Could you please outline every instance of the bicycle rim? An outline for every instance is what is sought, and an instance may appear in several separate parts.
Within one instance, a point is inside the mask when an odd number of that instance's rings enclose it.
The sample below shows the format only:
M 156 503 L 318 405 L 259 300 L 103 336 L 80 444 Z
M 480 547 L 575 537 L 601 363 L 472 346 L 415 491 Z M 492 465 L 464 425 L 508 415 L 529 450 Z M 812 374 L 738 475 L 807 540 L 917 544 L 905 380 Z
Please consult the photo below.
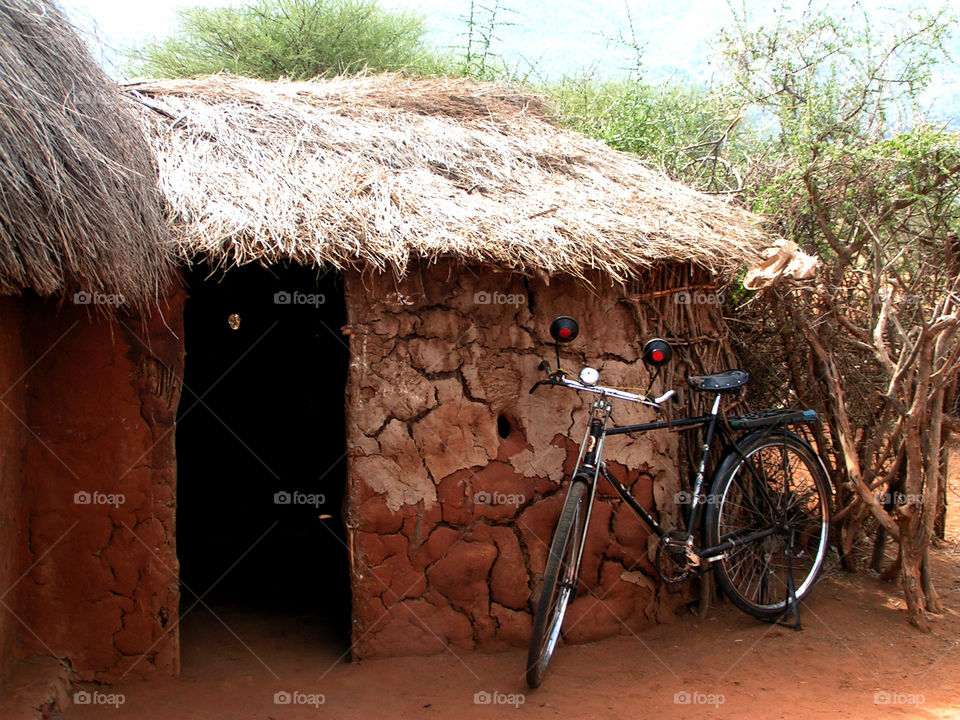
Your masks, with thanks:
M 537 687 L 541 682 L 560 636 L 564 614 L 569 601 L 576 591 L 576 557 L 585 525 L 585 496 L 586 486 L 580 482 L 574 482 L 569 491 L 549 551 L 543 586 L 539 597 L 527 665 L 527 682 L 532 687 Z
M 717 544 L 775 527 L 777 532 L 735 548 L 716 565 L 716 575 L 725 592 L 739 608 L 758 617 L 774 617 L 789 609 L 791 600 L 788 578 L 792 574 L 797 601 L 807 596 L 816 581 L 828 550 L 830 504 L 827 481 L 818 458 L 801 442 L 786 434 L 764 438 L 745 452 L 750 464 L 742 459 L 734 464 L 728 473 L 718 479 L 712 500 L 716 505 L 710 517 L 711 542 Z

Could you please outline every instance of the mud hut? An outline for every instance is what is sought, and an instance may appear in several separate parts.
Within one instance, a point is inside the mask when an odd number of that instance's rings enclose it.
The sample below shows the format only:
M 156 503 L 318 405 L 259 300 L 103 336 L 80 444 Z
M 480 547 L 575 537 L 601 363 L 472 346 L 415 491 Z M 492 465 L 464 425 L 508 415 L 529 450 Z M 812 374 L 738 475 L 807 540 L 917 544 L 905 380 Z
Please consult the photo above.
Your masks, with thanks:
M 339 622 L 353 657 L 515 646 L 527 642 L 531 604 L 562 495 L 559 484 L 575 455 L 566 431 L 583 410 L 582 400 L 556 392 L 529 396 L 553 315 L 579 316 L 585 328 L 573 362 L 600 362 L 604 378 L 631 387 L 649 381 L 637 360 L 642 340 L 656 333 L 677 339 L 684 359 L 673 370 L 715 368 L 729 357 L 717 305 L 710 302 L 717 280 L 754 259 L 760 235 L 751 217 L 729 204 L 670 181 L 638 160 L 550 123 L 546 103 L 531 94 L 463 81 L 376 76 L 315 83 L 266 83 L 227 77 L 143 83 L 130 87 L 159 160 L 161 189 L 173 213 L 177 246 L 188 265 L 185 386 L 200 397 L 214 381 L 220 399 L 187 418 L 185 393 L 178 428 L 180 556 L 185 579 L 190 565 L 215 569 L 194 583 L 202 588 L 275 522 L 291 523 L 287 542 L 278 526 L 262 541 L 264 566 L 239 583 L 248 590 L 272 575 L 271 594 L 342 601 Z M 664 591 L 649 561 L 646 529 L 606 496 L 597 511 L 586 576 L 595 594 L 574 603 L 568 640 L 585 640 L 637 629 L 672 610 L 677 599 Z M 623 442 L 612 451 L 617 470 L 658 513 L 671 514 L 679 479 L 676 437 Z M 222 427 L 226 417 L 257 419 L 239 429 Z M 225 541 L 222 557 L 211 557 L 210 535 Z M 236 362 L 251 369 L 219 379 Z M 211 446 L 232 449 L 210 461 Z M 621 423 L 645 413 L 623 409 Z M 278 515 L 261 509 L 285 501 Z M 237 501 L 224 500 L 238 481 Z M 235 430 L 247 446 L 230 441 Z
M 140 368 L 142 357 L 117 337 L 128 325 L 137 336 L 148 335 L 142 322 L 170 283 L 174 257 L 161 216 L 155 163 L 127 102 L 104 75 L 57 7 L 44 0 L 6 0 L 0 4 L 0 514 L 0 679 L 5 679 L 21 657 L 40 654 L 68 660 L 76 656 L 88 667 L 108 667 L 112 659 L 78 650 L 102 632 L 123 633 L 122 614 L 106 620 L 99 609 L 118 579 L 90 573 L 89 559 L 107 545 L 103 518 L 83 514 L 89 507 L 81 503 L 104 475 L 115 475 L 118 463 L 134 461 L 150 443 L 151 409 L 140 402 L 130 367 Z M 152 616 L 171 600 L 156 601 L 171 586 L 176 603 L 176 580 L 143 571 L 140 559 L 130 559 L 125 597 Z M 113 522 L 135 527 L 146 521 L 172 522 L 172 503 L 167 511 L 135 498 Z M 165 468 L 142 463 L 136 472 L 145 487 L 161 487 L 174 481 L 173 464 Z M 174 563 L 173 546 L 152 546 L 152 551 Z M 173 443 L 160 440 L 156 447 L 172 461 Z M 109 360 L 123 347 L 122 366 Z M 106 318 L 120 307 L 123 320 Z
M 521 92 L 461 81 L 381 76 L 313 83 L 265 83 L 226 77 L 135 84 L 123 93 L 156 160 L 161 198 L 183 270 L 136 325 L 128 312 L 91 320 L 70 302 L 57 308 L 36 298 L 5 301 L 29 316 L 4 375 L 44 378 L 22 391 L 25 426 L 11 421 L 4 447 L 20 447 L 25 458 L 9 477 L 27 492 L 19 501 L 25 576 L 18 586 L 32 609 L 21 638 L 25 650 L 67 658 L 80 678 L 108 679 L 147 672 L 177 673 L 180 642 L 190 642 L 187 614 L 205 612 L 222 620 L 225 606 L 328 623 L 330 638 L 355 658 L 411 653 L 499 649 L 527 643 L 531 606 L 575 448 L 566 435 L 584 409 L 579 399 L 558 392 L 530 395 L 552 316 L 574 314 L 584 329 L 568 361 L 598 363 L 605 381 L 639 387 L 649 380 L 638 359 L 642 340 L 654 334 L 676 338 L 682 359 L 672 371 L 721 365 L 730 354 L 716 303 L 680 303 L 677 298 L 707 297 L 718 281 L 754 258 L 761 235 L 748 214 L 668 180 L 633 158 L 552 124 L 543 100 Z M 638 629 L 672 612 L 677 599 L 659 583 L 649 557 L 646 530 L 604 494 L 595 512 L 585 575 L 592 592 L 571 605 L 570 641 L 586 640 Z M 613 468 L 649 507 L 669 516 L 683 470 L 676 436 L 621 442 L 609 453 Z M 126 252 L 167 247 L 159 237 L 136 237 Z M 620 422 L 646 415 L 625 407 Z

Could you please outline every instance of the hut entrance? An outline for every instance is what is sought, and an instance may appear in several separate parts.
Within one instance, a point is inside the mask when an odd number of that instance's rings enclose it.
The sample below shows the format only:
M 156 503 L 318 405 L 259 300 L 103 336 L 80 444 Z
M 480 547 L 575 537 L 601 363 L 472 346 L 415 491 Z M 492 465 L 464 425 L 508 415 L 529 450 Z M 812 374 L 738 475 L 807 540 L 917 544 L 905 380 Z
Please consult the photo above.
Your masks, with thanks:
M 247 266 L 220 273 L 201 263 L 186 274 L 189 296 L 185 311 L 185 372 L 176 430 L 178 473 L 177 504 L 177 544 L 181 570 L 181 640 L 185 673 L 193 657 L 210 655 L 196 643 L 225 647 L 240 641 L 269 665 L 261 645 L 284 637 L 339 655 L 348 647 L 350 627 L 350 592 L 342 507 L 345 485 L 344 399 L 349 349 L 340 330 L 347 320 L 340 273 L 293 266 Z

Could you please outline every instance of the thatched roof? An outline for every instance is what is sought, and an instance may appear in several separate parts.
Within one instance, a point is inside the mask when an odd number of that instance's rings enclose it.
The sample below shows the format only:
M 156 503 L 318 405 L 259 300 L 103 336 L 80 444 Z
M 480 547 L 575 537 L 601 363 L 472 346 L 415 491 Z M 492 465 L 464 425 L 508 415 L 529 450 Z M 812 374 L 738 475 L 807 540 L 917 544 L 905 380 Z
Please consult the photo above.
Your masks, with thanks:
M 127 107 L 121 112 L 121 96 L 96 63 L 60 10 L 48 0 L 0 0 L 0 294 L 18 293 L 29 288 L 44 296 L 68 288 L 121 295 L 132 305 L 155 295 L 169 265 L 170 249 L 164 245 L 155 172 L 149 148 Z
M 199 254 L 224 264 L 287 259 L 302 263 L 362 264 L 403 270 L 411 258 L 451 257 L 516 269 L 583 274 L 595 268 L 621 280 L 660 260 L 694 260 L 721 272 L 754 260 L 761 235 L 752 216 L 719 198 L 702 195 L 647 168 L 635 157 L 549 123 L 544 101 L 529 94 L 462 80 L 414 80 L 389 74 L 309 83 L 272 83 L 222 76 L 190 80 L 149 81 L 132 85 L 128 92 L 144 101 L 143 120 L 157 151 L 161 188 L 174 214 L 181 251 L 188 257 Z

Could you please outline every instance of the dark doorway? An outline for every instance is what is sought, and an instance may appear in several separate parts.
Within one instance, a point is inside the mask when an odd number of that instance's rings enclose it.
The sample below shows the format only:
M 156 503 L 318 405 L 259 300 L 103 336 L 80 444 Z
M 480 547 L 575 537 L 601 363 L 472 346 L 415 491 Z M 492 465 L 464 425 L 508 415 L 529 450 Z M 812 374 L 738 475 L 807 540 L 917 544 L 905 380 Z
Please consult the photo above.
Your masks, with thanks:
M 247 266 L 222 272 L 200 263 L 186 274 L 189 296 L 185 312 L 185 376 L 176 429 L 178 473 L 177 508 L 177 539 L 181 573 L 181 616 L 196 605 L 196 614 L 248 613 L 247 617 L 296 618 L 306 634 L 346 650 L 350 631 L 350 593 L 342 508 L 345 483 L 344 395 L 349 353 L 340 329 L 347 321 L 340 273 L 296 266 Z M 185 651 L 190 639 L 183 630 Z

